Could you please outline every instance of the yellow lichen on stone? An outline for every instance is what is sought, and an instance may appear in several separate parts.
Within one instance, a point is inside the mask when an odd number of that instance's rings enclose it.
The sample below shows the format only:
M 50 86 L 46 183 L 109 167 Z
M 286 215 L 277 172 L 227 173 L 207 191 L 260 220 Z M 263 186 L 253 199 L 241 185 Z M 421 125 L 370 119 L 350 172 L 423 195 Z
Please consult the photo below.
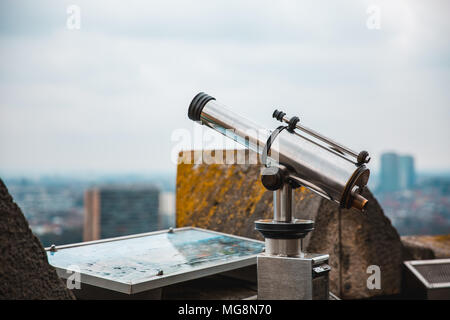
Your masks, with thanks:
M 249 229 L 253 230 L 253 220 L 261 218 L 271 218 L 273 214 L 272 193 L 266 190 L 260 181 L 260 164 L 245 165 L 237 164 L 207 164 L 201 163 L 202 156 L 201 152 L 180 152 L 177 171 L 176 196 L 176 223 L 178 227 L 187 226 L 195 226 L 216 229 L 225 228 L 226 225 L 233 225 L 236 229 L 245 228 L 247 224 Z M 303 200 L 310 192 L 303 187 L 296 190 L 296 198 Z M 194 160 L 198 163 L 193 164 Z

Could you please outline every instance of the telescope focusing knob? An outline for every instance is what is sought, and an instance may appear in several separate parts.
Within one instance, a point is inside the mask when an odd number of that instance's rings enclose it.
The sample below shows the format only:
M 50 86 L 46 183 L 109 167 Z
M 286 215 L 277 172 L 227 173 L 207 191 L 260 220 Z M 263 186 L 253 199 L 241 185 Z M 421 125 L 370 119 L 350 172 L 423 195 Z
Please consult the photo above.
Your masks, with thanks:
M 357 164 L 360 165 L 364 164 L 369 162 L 371 158 L 370 159 L 369 154 L 368 152 L 364 150 L 359 153 L 357 157 Z
M 284 182 L 282 171 L 279 168 L 275 167 L 268 167 L 263 169 L 261 176 L 261 181 L 265 188 L 271 191 L 274 191 L 279 189 L 283 186 Z
M 295 116 L 291 118 L 288 125 L 288 131 L 292 133 L 295 129 L 297 124 L 300 120 L 297 116 Z

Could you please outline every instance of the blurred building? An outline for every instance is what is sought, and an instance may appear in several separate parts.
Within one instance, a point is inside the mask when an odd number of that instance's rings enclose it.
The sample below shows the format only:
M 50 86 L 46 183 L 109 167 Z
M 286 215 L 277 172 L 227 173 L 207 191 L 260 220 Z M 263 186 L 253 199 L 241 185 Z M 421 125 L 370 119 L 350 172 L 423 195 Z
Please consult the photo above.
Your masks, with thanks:
M 399 162 L 399 181 L 400 189 L 405 190 L 409 190 L 413 188 L 415 184 L 415 176 L 414 159 L 412 156 L 406 155 L 405 156 L 401 156 L 398 158 Z
M 83 240 L 87 241 L 133 234 L 153 231 L 158 229 L 159 205 L 159 189 L 153 186 L 108 186 L 98 188 L 90 189 L 85 192 L 85 212 L 83 236 Z
M 381 154 L 381 165 L 379 187 L 379 191 L 384 192 L 391 192 L 410 189 L 414 188 L 415 180 L 414 158 L 409 155 L 399 155 L 392 152 Z
M 159 217 L 159 229 L 167 229 L 171 227 L 176 227 L 175 206 L 175 192 L 161 192 L 160 196 Z
M 399 163 L 397 154 L 393 153 L 385 153 L 381 155 L 381 161 L 380 184 L 380 191 L 386 192 L 390 192 L 399 190 Z

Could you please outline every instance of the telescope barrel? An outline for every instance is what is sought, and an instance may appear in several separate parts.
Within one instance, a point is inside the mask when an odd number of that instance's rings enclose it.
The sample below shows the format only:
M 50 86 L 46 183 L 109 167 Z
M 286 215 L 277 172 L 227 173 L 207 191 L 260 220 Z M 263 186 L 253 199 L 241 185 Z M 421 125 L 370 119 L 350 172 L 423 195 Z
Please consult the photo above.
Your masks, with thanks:
M 203 124 L 221 133 L 248 148 L 260 154 L 267 140 L 270 136 L 271 132 L 263 127 L 256 124 L 249 120 L 244 118 L 230 110 L 225 106 L 216 101 L 215 99 L 203 93 L 199 93 L 192 101 L 190 105 L 188 115 L 191 120 L 195 121 L 199 121 Z
M 343 208 L 355 208 L 362 211 L 367 203 L 366 199 L 360 195 L 368 180 L 371 171 L 362 164 L 357 164 L 308 139 L 304 138 L 287 130 L 281 130 L 271 144 L 269 158 L 289 169 L 289 177 L 302 185 L 324 197 L 337 203 Z M 199 93 L 194 98 L 189 107 L 188 115 L 191 120 L 197 121 L 219 132 L 261 155 L 268 140 L 271 136 L 272 131 L 248 120 L 231 111 L 225 106 L 218 102 L 214 98 L 203 93 Z M 313 131 L 309 130 L 319 136 L 323 136 Z

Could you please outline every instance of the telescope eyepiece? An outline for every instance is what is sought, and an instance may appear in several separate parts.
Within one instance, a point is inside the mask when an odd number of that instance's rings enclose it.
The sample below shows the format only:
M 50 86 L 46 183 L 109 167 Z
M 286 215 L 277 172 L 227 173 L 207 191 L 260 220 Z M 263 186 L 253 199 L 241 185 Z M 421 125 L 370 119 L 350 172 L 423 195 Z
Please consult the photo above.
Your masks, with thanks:
M 202 92 L 199 92 L 193 99 L 190 104 L 188 111 L 188 116 L 191 120 L 196 121 L 200 121 L 201 113 L 205 105 L 211 100 L 215 100 L 215 98 L 208 95 Z

